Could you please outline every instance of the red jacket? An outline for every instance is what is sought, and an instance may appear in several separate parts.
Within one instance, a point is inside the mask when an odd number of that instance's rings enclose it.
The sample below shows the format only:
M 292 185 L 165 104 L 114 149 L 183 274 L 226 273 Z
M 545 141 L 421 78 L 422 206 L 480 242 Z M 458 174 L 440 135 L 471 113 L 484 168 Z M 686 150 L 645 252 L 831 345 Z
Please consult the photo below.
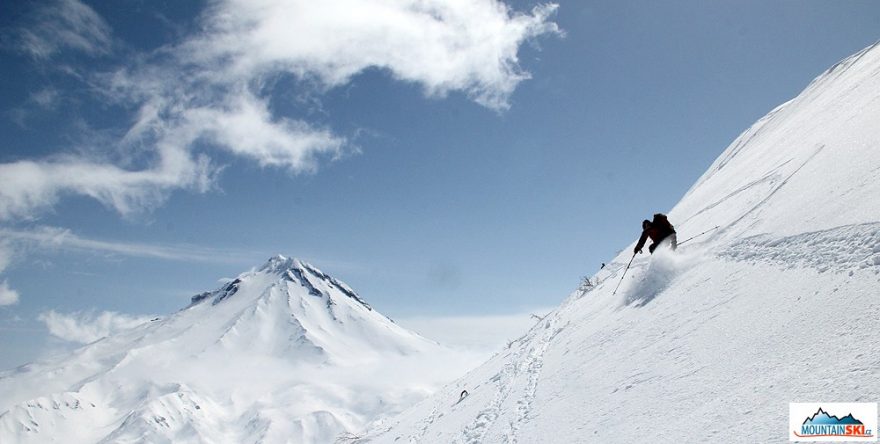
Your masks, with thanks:
M 658 244 L 667 237 L 672 234 L 676 233 L 673 227 L 664 214 L 658 213 L 655 214 L 652 222 L 643 232 L 633 252 L 637 252 L 642 249 L 648 237 L 650 237 L 654 245 Z

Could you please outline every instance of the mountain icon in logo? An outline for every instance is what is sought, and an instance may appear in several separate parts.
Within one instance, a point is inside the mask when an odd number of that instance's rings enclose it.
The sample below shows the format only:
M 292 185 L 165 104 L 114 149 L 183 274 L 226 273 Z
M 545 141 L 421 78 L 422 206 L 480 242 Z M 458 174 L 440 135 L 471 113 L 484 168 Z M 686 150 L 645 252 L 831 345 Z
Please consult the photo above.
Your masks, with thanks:
M 854 418 L 852 413 L 839 419 L 837 416 L 830 415 L 820 407 L 817 412 L 810 417 L 807 417 L 803 423 L 803 425 L 847 425 L 851 424 L 856 425 L 864 424 L 859 420 Z

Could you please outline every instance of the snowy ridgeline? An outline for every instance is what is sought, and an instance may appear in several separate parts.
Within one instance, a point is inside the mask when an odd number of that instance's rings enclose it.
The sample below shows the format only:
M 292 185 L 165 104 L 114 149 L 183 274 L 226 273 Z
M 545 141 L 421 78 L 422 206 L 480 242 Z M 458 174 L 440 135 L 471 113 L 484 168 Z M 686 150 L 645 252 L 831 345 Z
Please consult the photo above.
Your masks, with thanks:
M 370 308 L 351 288 L 304 262 L 277 256 L 257 270 L 243 274 L 217 290 L 195 296 L 191 305 L 179 312 L 85 346 L 68 356 L 49 362 L 34 363 L 0 374 L 0 443 L 53 442 L 77 443 L 162 442 L 268 443 L 297 442 L 331 443 L 343 433 L 359 430 L 379 416 L 394 414 L 424 398 L 450 377 L 476 365 L 478 355 L 457 353 L 404 329 Z
M 435 395 L 395 418 L 378 422 L 362 435 L 362 442 L 390 443 L 751 442 L 787 442 L 788 402 L 841 401 L 880 402 L 880 160 L 880 48 L 876 44 L 840 62 L 812 82 L 797 98 L 775 109 L 736 139 L 669 213 L 681 240 L 720 227 L 683 245 L 676 251 L 637 256 L 616 294 L 612 294 L 631 255 L 632 244 L 557 309 L 506 350 Z M 462 389 L 470 394 L 460 400 Z

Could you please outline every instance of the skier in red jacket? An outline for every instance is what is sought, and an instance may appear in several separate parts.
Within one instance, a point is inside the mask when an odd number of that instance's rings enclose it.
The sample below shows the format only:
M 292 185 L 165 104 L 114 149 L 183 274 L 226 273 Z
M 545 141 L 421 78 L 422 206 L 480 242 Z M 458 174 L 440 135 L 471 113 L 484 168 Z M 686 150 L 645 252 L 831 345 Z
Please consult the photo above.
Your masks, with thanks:
M 639 240 L 634 249 L 634 254 L 640 253 L 647 239 L 650 237 L 653 243 L 649 246 L 649 251 L 652 255 L 653 252 L 660 243 L 668 240 L 669 245 L 672 250 L 676 250 L 677 244 L 676 233 L 674 228 L 663 213 L 658 213 L 653 216 L 653 221 L 644 220 L 642 224 L 643 231 Z

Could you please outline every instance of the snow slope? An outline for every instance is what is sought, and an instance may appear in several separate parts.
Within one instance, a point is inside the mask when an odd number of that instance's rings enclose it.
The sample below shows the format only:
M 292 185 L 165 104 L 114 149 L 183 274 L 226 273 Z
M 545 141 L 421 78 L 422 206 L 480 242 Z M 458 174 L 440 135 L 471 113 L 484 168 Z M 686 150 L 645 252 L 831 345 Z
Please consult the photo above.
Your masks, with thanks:
M 232 443 L 332 442 L 343 432 L 356 430 L 382 415 L 396 413 L 425 397 L 447 379 L 450 367 L 462 374 L 473 362 L 399 326 L 369 307 L 350 287 L 306 263 L 276 255 L 256 271 L 247 272 L 217 290 L 194 296 L 190 306 L 165 318 L 158 318 L 123 333 L 96 341 L 54 361 L 31 364 L 0 374 L 0 443 L 56 442 L 73 443 L 171 443 L 199 442 Z
M 594 288 L 572 293 L 563 304 L 507 349 L 429 399 L 393 419 L 380 421 L 361 434 L 365 442 L 477 443 L 664 442 L 788 442 L 788 402 L 880 402 L 880 190 L 880 48 L 876 44 L 838 63 L 813 81 L 799 96 L 769 113 L 736 139 L 669 213 L 681 241 L 719 225 L 718 229 L 681 245 L 676 254 L 660 249 L 654 256 L 638 255 L 616 295 L 612 294 L 632 253 L 633 243 L 593 278 Z M 458 399 L 463 388 L 470 396 Z M 635 238 L 639 221 L 633 221 Z

